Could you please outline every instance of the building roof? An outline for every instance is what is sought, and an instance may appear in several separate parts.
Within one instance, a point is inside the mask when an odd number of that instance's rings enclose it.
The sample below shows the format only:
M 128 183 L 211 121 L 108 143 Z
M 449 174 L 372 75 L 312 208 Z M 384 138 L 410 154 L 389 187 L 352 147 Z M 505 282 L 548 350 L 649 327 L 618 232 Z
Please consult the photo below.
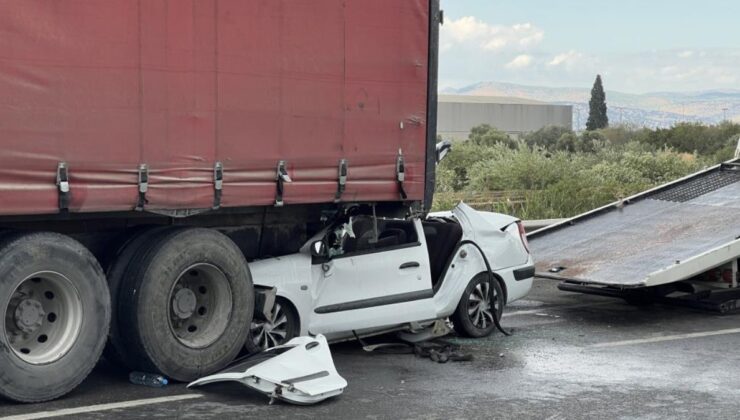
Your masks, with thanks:
M 469 103 L 492 104 L 515 104 L 538 105 L 550 105 L 546 102 L 538 101 L 529 99 L 513 97 L 485 96 L 461 95 L 456 95 L 440 94 L 438 97 L 438 102 L 445 103 Z

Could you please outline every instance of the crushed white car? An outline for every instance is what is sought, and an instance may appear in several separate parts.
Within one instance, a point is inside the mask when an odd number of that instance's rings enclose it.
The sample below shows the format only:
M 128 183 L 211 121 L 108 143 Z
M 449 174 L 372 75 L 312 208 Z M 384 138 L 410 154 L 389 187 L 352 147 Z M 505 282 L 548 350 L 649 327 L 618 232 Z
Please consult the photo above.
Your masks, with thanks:
M 513 217 L 495 213 L 477 211 L 462 203 L 452 211 L 431 214 L 425 219 L 384 219 L 365 214 L 349 215 L 340 219 L 313 237 L 295 254 L 253 262 L 250 267 L 255 287 L 276 288 L 277 298 L 270 314 L 257 314 L 251 325 L 247 348 L 252 352 L 282 344 L 296 336 L 323 334 L 332 341 L 418 326 L 422 322 L 450 318 L 458 334 L 473 337 L 484 337 L 492 332 L 506 304 L 526 296 L 532 285 L 534 266 L 521 222 Z
M 217 382 L 232 381 L 238 382 L 270 397 L 270 404 L 277 399 L 300 405 L 314 404 L 342 393 L 347 385 L 347 381 L 339 375 L 334 365 L 326 338 L 321 335 L 314 337 L 297 337 L 280 346 L 274 347 L 236 362 L 223 371 L 197 380 L 189 384 L 188 388 L 200 386 Z

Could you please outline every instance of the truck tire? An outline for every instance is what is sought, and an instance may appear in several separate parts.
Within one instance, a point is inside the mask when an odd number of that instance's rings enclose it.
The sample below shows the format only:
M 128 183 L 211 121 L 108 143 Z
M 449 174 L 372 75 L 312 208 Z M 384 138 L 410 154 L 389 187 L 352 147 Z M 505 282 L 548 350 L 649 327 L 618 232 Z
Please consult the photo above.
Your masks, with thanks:
M 104 347 L 110 319 L 110 297 L 103 271 L 94 256 L 80 243 L 66 236 L 54 233 L 29 233 L 9 236 L 0 246 L 0 341 L 0 396 L 19 402 L 40 402 L 57 398 L 71 391 L 85 379 L 96 364 Z
M 110 262 L 106 270 L 106 275 L 111 297 L 111 318 L 108 339 L 104 349 L 103 356 L 110 362 L 118 366 L 130 368 L 135 364 L 127 358 L 127 346 L 125 340 L 121 343 L 119 331 L 119 317 L 118 298 L 122 279 L 132 259 L 148 243 L 155 242 L 158 237 L 175 228 L 168 226 L 149 227 L 135 228 L 127 235 L 120 238 L 115 248 L 115 252 L 111 252 L 106 259 Z
M 503 291 L 498 280 L 491 280 L 489 273 L 482 273 L 475 276 L 468 284 L 455 311 L 450 317 L 453 323 L 454 330 L 460 335 L 475 338 L 486 337 L 492 333 L 496 327 L 492 317 L 496 316 L 500 321 L 505 303 Z M 490 296 L 493 290 L 493 297 Z
M 254 291 L 246 260 L 237 246 L 226 236 L 214 230 L 199 228 L 187 228 L 170 231 L 145 244 L 130 261 L 119 288 L 118 305 L 119 310 L 118 337 L 114 342 L 125 343 L 126 358 L 133 369 L 150 372 L 158 372 L 169 378 L 181 381 L 190 381 L 223 368 L 237 356 L 246 339 L 254 308 Z

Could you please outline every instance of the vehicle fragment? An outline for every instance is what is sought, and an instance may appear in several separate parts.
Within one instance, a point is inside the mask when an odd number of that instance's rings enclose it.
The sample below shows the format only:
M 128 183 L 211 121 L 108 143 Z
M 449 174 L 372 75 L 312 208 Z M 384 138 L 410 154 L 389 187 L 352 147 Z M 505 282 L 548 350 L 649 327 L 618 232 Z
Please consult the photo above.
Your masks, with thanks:
M 402 330 L 397 333 L 398 338 L 406 342 L 415 343 L 432 340 L 433 339 L 443 337 L 448 335 L 452 332 L 452 328 L 446 320 L 439 319 L 428 325 L 419 325 L 419 328 L 413 328 L 413 322 L 412 327 L 409 331 Z
M 202 378 L 188 384 L 188 388 L 219 382 L 231 381 L 238 382 L 270 397 L 270 405 L 277 399 L 299 405 L 310 405 L 341 394 L 347 386 L 347 381 L 339 375 L 334 365 L 327 340 L 322 334 L 315 337 L 297 337 L 282 345 L 270 348 L 262 352 L 250 356 L 237 362 L 221 372 Z

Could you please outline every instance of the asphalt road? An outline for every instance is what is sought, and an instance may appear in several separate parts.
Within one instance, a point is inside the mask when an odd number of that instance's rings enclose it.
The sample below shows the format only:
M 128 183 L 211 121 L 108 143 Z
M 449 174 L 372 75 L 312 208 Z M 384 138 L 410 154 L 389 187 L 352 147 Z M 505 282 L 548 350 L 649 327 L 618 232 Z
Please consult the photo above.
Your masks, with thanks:
M 740 414 L 740 358 L 736 349 L 740 344 L 740 315 L 721 315 L 688 309 L 664 306 L 634 307 L 619 300 L 559 292 L 551 281 L 537 281 L 529 297 L 508 307 L 502 323 L 514 333 L 508 338 L 498 333 L 484 340 L 453 339 L 476 357 L 472 362 L 439 364 L 410 355 L 366 354 L 355 342 L 332 346 L 337 369 L 350 383 L 343 395 L 315 406 L 302 407 L 279 403 L 269 406 L 267 398 L 237 384 L 216 384 L 192 392 L 179 383 L 160 390 L 128 384 L 126 374 L 103 362 L 77 390 L 61 400 L 43 404 L 19 405 L 0 401 L 0 416 L 64 413 L 65 409 L 78 410 L 65 418 L 85 419 L 138 418 L 226 419 L 235 418 L 350 418 L 354 419 L 457 418 L 566 419 L 607 418 L 653 419 L 672 418 L 737 419 Z M 99 404 L 117 403 L 164 397 L 159 403 L 80 414 L 78 409 L 96 409 Z

